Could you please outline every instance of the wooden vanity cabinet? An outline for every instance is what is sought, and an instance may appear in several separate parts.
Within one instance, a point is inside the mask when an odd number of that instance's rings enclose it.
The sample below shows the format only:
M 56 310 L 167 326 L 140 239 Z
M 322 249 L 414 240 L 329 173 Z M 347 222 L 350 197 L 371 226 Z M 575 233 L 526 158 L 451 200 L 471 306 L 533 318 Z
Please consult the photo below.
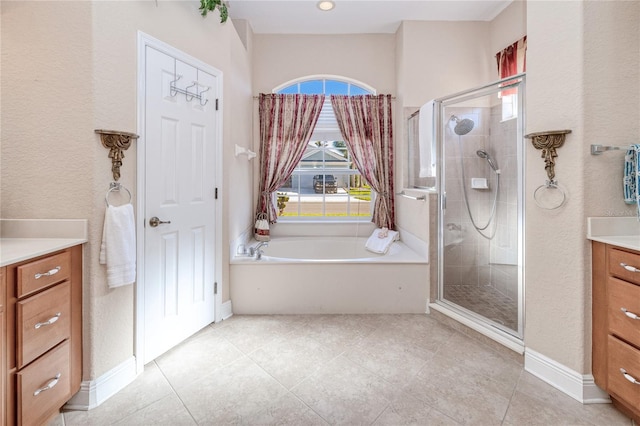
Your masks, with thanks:
M 592 369 L 595 383 L 610 394 L 612 401 L 616 407 L 636 421 L 640 423 L 640 252 L 627 249 L 599 242 L 592 241 Z
M 6 303 L 5 304 L 6 290 L 6 268 L 1 266 L 0 271 L 0 367 L 0 421 L 4 421 L 6 418 L 6 397 L 7 393 L 6 386 L 6 332 L 5 309 Z
M 3 420 L 5 425 L 29 425 L 46 424 L 80 388 L 82 364 L 82 245 L 76 246 L 5 267 L 3 278 L 7 283 L 0 299 L 5 298 L 3 317 L 6 325 L 5 335 L 2 341 L 5 355 L 1 374 L 6 376 L 2 383 L 5 391 Z

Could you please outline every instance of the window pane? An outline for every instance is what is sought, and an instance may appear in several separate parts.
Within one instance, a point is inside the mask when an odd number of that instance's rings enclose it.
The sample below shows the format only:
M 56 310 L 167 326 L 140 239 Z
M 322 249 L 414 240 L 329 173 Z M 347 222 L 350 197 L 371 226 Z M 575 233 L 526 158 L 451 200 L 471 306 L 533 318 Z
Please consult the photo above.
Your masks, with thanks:
M 329 95 L 333 94 L 336 95 L 348 95 L 348 88 L 349 84 L 348 83 L 332 80 L 325 80 L 325 94 Z
M 300 217 L 304 218 L 325 217 L 341 218 L 354 217 L 370 217 L 372 193 L 370 188 L 360 174 L 332 174 L 327 173 L 314 175 L 300 175 L 294 174 L 291 179 L 277 191 L 277 201 L 279 216 L 286 217 Z
M 285 216 L 298 216 L 297 209 L 299 198 L 299 194 L 286 188 L 282 188 L 277 191 L 276 196 L 276 205 L 278 213 L 278 217 Z
M 349 197 L 346 193 L 344 194 L 329 195 L 326 197 L 325 210 L 325 215 L 329 217 L 345 217 L 349 216 Z
M 298 169 L 309 169 L 324 168 L 324 149 L 323 151 L 324 141 L 310 141 L 301 160 L 298 165 Z
M 349 94 L 353 96 L 371 94 L 371 92 L 365 89 L 355 85 L 350 85 L 350 92 Z
M 298 92 L 298 83 L 294 84 L 278 91 L 279 94 L 297 94 Z
M 346 160 L 349 160 L 348 151 L 344 142 L 342 141 L 334 141 L 332 151 L 338 154 Z
M 309 80 L 311 81 L 301 82 L 300 85 L 300 93 L 305 94 L 323 94 L 323 80 Z

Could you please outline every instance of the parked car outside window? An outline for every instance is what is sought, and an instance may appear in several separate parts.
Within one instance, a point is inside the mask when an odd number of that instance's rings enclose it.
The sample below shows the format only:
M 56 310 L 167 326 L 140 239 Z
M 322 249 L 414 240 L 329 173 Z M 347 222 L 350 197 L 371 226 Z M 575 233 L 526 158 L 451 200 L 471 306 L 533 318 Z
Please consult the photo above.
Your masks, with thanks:
M 337 193 L 337 182 L 335 176 L 331 175 L 315 175 L 313 178 L 313 185 L 315 193 L 323 193 L 323 189 L 325 193 Z

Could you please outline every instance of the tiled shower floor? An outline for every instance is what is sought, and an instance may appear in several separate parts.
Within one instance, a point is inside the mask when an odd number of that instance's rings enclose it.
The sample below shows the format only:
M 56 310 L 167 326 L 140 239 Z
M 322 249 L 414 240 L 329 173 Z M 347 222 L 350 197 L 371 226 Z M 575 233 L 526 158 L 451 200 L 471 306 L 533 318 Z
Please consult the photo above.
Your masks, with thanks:
M 504 326 L 512 330 L 518 331 L 518 308 L 517 301 L 507 296 L 490 286 L 464 285 L 445 285 L 444 292 L 445 299 L 467 309 L 483 316 L 488 319 Z

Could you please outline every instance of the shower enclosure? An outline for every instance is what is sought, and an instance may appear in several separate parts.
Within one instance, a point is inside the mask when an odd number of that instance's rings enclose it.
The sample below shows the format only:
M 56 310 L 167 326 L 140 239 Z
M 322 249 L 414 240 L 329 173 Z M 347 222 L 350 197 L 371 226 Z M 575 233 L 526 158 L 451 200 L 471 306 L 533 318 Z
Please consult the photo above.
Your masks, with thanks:
M 523 184 L 524 74 L 481 87 L 435 100 L 433 130 L 437 148 L 439 209 L 438 220 L 438 282 L 437 307 L 472 322 L 475 326 L 514 341 L 521 341 L 523 336 L 523 258 Z

